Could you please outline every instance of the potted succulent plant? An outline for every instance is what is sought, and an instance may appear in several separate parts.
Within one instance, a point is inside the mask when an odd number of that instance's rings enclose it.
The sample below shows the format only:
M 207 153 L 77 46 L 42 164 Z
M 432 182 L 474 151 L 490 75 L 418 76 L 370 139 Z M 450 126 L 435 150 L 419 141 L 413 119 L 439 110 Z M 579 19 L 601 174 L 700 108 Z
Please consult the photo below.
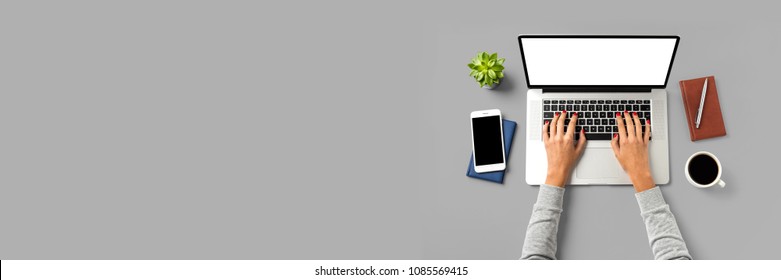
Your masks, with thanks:
M 492 89 L 499 85 L 503 76 L 503 71 L 504 67 L 503 64 L 505 60 L 504 58 L 498 58 L 497 52 L 489 55 L 487 52 L 482 52 L 477 54 L 467 66 L 471 69 L 470 76 L 474 78 L 482 88 Z

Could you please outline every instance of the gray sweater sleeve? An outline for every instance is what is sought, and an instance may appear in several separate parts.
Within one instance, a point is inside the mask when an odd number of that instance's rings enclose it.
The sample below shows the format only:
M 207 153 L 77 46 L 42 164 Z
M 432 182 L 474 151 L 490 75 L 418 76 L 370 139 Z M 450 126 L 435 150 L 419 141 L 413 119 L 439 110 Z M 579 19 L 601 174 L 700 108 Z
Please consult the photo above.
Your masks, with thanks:
M 677 225 L 676 220 L 662 195 L 660 188 L 658 186 L 651 189 L 635 194 L 640 208 L 641 215 L 644 221 L 646 227 L 649 243 L 656 260 L 662 259 L 669 260 L 673 259 L 684 260 L 692 259 Z
M 558 226 L 562 210 L 565 189 L 548 185 L 540 185 L 537 201 L 534 206 L 527 230 L 522 252 L 521 259 L 544 259 L 549 260 L 556 259 Z M 674 217 L 662 196 L 661 191 L 658 186 L 640 193 L 635 193 L 647 231 L 650 245 L 656 259 L 691 259 Z
M 557 234 L 560 216 L 562 211 L 563 200 L 565 189 L 558 187 L 542 184 L 539 189 L 537 201 L 534 206 L 527 230 L 522 252 L 521 259 L 544 259 L 551 260 L 556 258 L 555 256 L 557 249 Z

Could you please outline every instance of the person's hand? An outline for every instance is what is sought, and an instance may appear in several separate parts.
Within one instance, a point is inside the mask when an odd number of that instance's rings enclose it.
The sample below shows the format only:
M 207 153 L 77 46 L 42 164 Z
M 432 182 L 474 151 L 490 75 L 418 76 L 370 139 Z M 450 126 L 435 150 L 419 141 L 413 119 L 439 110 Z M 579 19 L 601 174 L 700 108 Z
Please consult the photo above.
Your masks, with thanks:
M 643 135 L 642 125 L 636 112 L 630 113 L 625 111 L 622 116 L 619 112 L 615 115 L 618 128 L 618 132 L 614 134 L 611 144 L 615 155 L 620 164 L 630 178 L 637 192 L 641 192 L 648 189 L 653 188 L 655 184 L 651 175 L 648 154 L 648 144 L 650 140 L 650 120 L 646 121 L 645 131 Z
M 569 123 L 565 128 L 566 110 L 560 113 L 558 111 L 550 123 L 546 122 L 543 127 L 543 140 L 546 149 L 548 166 L 547 171 L 547 176 L 545 184 L 554 186 L 563 187 L 567 180 L 575 164 L 585 148 L 586 141 L 585 136 L 581 130 L 579 140 L 576 144 L 574 137 L 575 129 L 578 117 L 577 112 L 573 113 Z

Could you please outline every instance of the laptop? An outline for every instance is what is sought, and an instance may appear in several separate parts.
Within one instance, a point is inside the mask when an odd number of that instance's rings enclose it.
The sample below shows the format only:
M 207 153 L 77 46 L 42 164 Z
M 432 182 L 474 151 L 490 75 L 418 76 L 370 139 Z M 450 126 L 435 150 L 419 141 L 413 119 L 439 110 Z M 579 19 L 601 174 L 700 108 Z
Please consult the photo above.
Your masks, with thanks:
M 569 118 L 573 112 L 578 112 L 576 137 L 583 129 L 588 140 L 586 149 L 569 179 L 568 185 L 631 185 L 631 181 L 620 166 L 611 148 L 610 141 L 617 128 L 615 121 L 615 112 L 638 112 L 643 124 L 647 118 L 651 120 L 651 141 L 649 145 L 649 157 L 652 175 L 656 184 L 669 184 L 669 147 L 667 102 L 668 96 L 666 87 L 679 41 L 679 36 L 615 36 L 593 35 L 520 35 L 518 39 L 528 88 L 527 97 L 526 138 L 526 182 L 531 185 L 542 185 L 546 179 L 547 159 L 542 136 L 542 128 L 545 121 L 551 119 L 555 113 L 566 110 Z

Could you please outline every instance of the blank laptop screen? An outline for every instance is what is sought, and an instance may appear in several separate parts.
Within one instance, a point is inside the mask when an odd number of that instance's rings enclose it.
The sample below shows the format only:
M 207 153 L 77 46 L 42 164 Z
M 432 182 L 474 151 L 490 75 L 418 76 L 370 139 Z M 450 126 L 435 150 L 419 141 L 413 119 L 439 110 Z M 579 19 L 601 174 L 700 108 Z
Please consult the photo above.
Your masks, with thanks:
M 655 37 L 625 38 L 525 38 L 521 35 L 520 42 L 527 78 L 527 82 L 530 87 L 561 86 L 640 86 L 665 87 L 673 59 L 678 40 L 677 36 L 659 38 Z

